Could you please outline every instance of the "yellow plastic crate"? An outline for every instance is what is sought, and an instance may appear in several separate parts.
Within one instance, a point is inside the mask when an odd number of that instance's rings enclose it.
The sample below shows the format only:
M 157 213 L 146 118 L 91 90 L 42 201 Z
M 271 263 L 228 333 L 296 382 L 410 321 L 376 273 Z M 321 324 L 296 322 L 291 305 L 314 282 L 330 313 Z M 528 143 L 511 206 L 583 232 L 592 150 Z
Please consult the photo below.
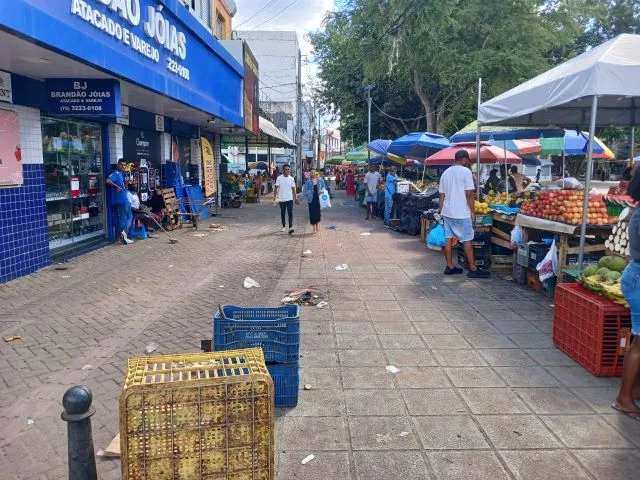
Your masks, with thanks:
M 129 358 L 124 388 L 120 398 L 120 425 L 122 478 L 132 480 L 181 480 L 196 479 L 219 480 L 274 480 L 274 386 L 264 362 L 262 350 L 257 348 L 206 353 Z

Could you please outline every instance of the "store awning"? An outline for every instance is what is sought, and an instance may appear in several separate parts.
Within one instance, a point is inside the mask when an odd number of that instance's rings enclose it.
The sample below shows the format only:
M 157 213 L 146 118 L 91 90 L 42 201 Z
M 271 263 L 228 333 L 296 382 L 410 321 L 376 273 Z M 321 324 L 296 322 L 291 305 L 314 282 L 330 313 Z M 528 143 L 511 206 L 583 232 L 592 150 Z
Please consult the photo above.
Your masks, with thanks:
M 275 146 L 275 143 L 273 143 L 273 139 L 275 139 L 277 143 L 284 144 L 287 146 L 296 147 L 296 144 L 283 132 L 279 129 L 270 121 L 260 115 L 259 120 L 259 128 L 262 133 L 272 138 L 272 145 Z
M 640 117 L 640 46 L 640 35 L 622 34 L 480 105 L 478 111 L 478 119 L 483 124 L 584 126 L 589 124 L 591 113 L 591 97 L 598 96 L 597 126 L 621 126 L 638 125 Z

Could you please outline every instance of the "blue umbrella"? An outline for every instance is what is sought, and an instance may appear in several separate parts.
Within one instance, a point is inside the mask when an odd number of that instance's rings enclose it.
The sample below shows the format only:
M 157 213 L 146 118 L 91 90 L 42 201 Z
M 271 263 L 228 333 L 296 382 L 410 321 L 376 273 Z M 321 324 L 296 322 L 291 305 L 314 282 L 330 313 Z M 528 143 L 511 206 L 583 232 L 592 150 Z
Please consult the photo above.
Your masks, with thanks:
M 387 154 L 388 149 L 391 143 L 391 140 L 382 139 L 374 140 L 367 144 L 367 148 L 372 151 L 383 156 Z
M 578 132 L 574 130 L 566 130 L 564 137 L 564 152 L 568 155 L 586 155 L 587 151 L 588 133 Z M 605 151 L 596 140 L 593 145 L 593 154 L 601 154 Z
M 501 140 L 536 139 L 543 137 L 544 138 L 564 137 L 564 130 L 556 128 L 542 128 L 544 129 L 503 127 L 490 125 L 492 126 L 481 126 L 480 141 Z M 451 143 L 472 142 L 476 141 L 477 122 L 473 121 L 455 134 L 450 139 Z
M 444 136 L 427 132 L 418 132 L 409 134 L 392 141 L 387 152 L 398 156 L 425 159 L 434 150 L 439 150 L 448 147 L 450 144 L 448 139 Z

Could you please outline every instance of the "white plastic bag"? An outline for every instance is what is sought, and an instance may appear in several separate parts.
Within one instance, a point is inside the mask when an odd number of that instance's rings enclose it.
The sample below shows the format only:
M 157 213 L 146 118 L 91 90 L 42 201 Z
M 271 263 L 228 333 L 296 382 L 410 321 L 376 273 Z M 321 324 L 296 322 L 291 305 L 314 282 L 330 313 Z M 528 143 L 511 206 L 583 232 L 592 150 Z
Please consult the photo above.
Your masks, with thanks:
M 250 277 L 246 277 L 244 280 L 244 288 L 249 289 L 255 287 L 260 287 L 260 284 L 256 281 Z
M 515 225 L 511 232 L 511 243 L 512 249 L 515 249 L 522 241 L 522 227 L 519 225 Z
M 558 254 L 556 246 L 555 240 L 554 240 L 549 251 L 548 252 L 541 262 L 537 265 L 536 269 L 539 273 L 539 278 L 541 282 L 545 280 L 549 279 L 557 275 L 558 269 Z
M 331 204 L 330 197 L 327 191 L 323 190 L 321 194 L 319 196 L 321 209 L 331 208 Z

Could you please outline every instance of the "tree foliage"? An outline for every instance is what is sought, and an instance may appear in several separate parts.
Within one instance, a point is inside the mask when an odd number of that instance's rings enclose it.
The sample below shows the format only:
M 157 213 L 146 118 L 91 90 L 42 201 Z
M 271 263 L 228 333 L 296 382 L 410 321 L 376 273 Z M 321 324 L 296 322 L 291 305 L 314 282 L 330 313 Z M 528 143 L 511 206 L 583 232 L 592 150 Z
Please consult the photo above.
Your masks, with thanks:
M 352 133 L 357 141 L 365 140 L 367 129 L 367 102 L 364 86 L 373 83 L 372 136 L 394 138 L 410 131 L 426 130 L 438 133 L 451 133 L 475 118 L 478 78 L 483 77 L 483 98 L 487 99 L 540 73 L 623 31 L 638 31 L 638 0 L 632 0 L 430 0 L 350 0 L 343 9 L 327 16 L 324 31 L 310 36 L 316 59 L 320 66 L 318 95 L 327 108 L 340 117 L 344 134 Z

